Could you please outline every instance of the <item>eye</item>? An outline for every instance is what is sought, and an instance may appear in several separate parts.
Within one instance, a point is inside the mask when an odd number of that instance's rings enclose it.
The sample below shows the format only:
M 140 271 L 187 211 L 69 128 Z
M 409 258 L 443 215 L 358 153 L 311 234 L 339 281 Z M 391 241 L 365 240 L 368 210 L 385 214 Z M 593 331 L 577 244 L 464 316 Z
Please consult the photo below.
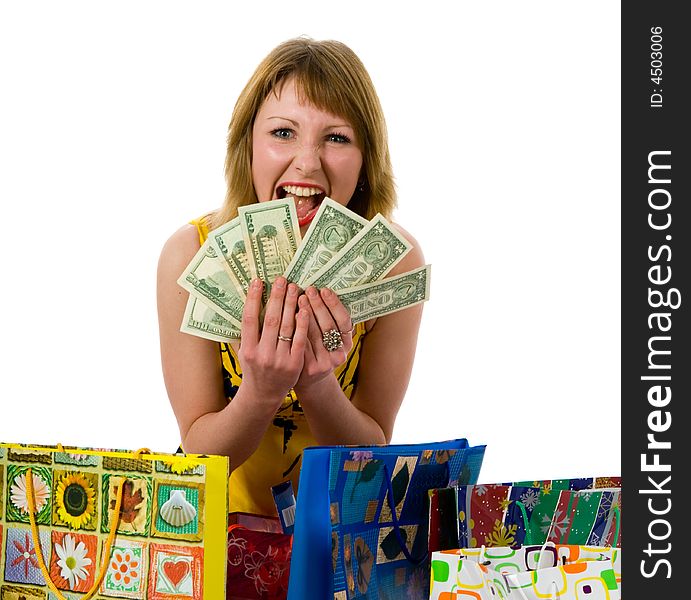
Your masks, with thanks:
M 351 142 L 351 140 L 348 136 L 341 134 L 336 133 L 332 133 L 327 136 L 327 141 L 342 144 L 347 144 Z
M 292 130 L 287 128 L 278 128 L 271 131 L 271 135 L 280 139 L 291 139 L 294 135 Z

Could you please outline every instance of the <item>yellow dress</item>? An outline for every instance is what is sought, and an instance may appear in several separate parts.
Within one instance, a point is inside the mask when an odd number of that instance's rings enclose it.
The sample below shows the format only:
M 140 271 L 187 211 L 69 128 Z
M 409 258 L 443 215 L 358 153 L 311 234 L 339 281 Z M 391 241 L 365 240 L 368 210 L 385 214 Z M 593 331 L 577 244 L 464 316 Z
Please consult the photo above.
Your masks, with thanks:
M 277 516 L 270 487 L 290 479 L 296 492 L 301 463 L 302 451 L 305 447 L 316 445 L 297 397 L 291 389 L 264 435 L 257 450 L 241 465 L 232 472 L 229 484 L 229 512 L 241 512 L 267 516 Z M 353 333 L 353 346 L 345 362 L 335 370 L 335 375 L 346 396 L 350 398 L 356 384 L 360 354 L 365 334 L 364 323 L 358 323 Z M 242 371 L 236 353 L 229 343 L 220 343 L 220 348 L 225 396 L 231 401 L 242 381 Z M 201 245 L 207 239 L 209 231 L 207 221 L 203 217 L 190 222 L 197 227 Z

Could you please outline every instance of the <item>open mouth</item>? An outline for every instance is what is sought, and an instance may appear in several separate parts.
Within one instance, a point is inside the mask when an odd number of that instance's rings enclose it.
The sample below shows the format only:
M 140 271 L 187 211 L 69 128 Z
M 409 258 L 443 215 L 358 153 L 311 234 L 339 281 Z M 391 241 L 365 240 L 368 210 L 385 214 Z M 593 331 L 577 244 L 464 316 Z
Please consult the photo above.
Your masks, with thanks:
M 299 225 L 302 227 L 310 223 L 316 214 L 321 203 L 327 194 L 320 187 L 291 184 L 285 184 L 278 187 L 276 191 L 277 198 L 281 199 L 290 196 L 294 198 Z

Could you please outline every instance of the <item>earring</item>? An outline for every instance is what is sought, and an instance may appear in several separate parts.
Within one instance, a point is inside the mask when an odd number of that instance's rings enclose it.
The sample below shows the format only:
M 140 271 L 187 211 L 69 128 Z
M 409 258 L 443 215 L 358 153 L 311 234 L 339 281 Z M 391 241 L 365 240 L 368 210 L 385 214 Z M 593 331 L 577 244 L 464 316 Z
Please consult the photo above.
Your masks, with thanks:
M 357 186 L 357 190 L 360 192 L 364 192 L 365 190 L 365 186 L 366 182 L 363 178 L 362 180 L 359 180 Z

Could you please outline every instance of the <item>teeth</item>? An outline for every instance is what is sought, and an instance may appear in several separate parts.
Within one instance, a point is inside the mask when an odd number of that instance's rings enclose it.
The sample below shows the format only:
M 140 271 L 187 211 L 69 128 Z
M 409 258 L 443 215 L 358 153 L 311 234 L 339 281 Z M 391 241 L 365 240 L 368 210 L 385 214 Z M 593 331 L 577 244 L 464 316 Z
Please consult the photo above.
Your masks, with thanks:
M 283 189 L 289 194 L 297 196 L 303 196 L 303 197 L 315 195 L 321 193 L 320 189 L 312 187 L 306 187 L 289 185 L 287 186 L 283 186 Z

